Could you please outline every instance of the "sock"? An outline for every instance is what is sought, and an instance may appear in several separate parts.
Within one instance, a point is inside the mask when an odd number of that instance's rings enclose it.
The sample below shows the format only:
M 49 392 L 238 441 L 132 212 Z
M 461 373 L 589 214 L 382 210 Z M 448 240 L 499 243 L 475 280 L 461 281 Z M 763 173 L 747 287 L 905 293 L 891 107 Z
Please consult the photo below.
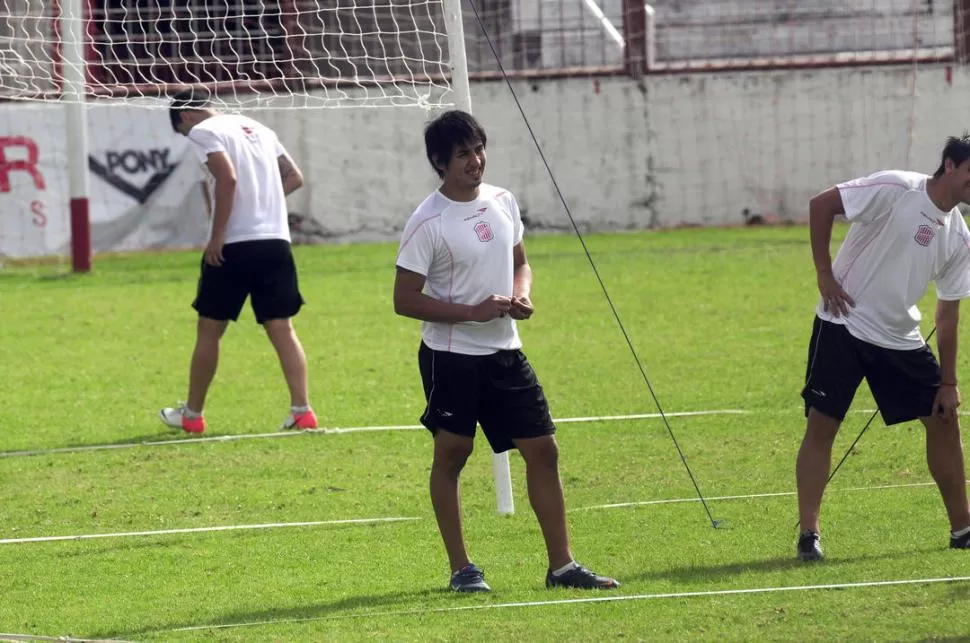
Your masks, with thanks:
M 183 406 L 182 413 L 185 418 L 190 419 L 194 419 L 200 417 L 203 413 L 193 411 L 187 406 Z
M 306 405 L 304 406 L 291 406 L 291 413 L 296 414 L 304 413 L 310 411 L 310 405 Z
M 803 537 L 811 535 L 820 536 L 820 534 L 811 530 L 802 530 L 799 535 Z
M 573 560 L 559 569 L 552 571 L 552 575 L 557 577 L 579 566 L 577 562 Z
M 958 531 L 951 531 L 951 537 L 955 538 L 959 538 L 964 536 L 970 533 L 970 525 Z

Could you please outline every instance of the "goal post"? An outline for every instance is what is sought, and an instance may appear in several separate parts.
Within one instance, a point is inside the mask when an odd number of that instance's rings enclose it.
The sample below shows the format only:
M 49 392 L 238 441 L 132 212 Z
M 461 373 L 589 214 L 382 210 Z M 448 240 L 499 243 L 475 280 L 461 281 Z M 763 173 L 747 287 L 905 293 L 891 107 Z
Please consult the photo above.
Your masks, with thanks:
M 61 48 L 63 59 L 62 68 L 67 150 L 70 246 L 72 272 L 85 273 L 91 271 L 92 253 L 88 171 L 88 132 L 85 109 L 87 68 L 85 61 L 85 0 L 61 0 L 62 11 L 59 32 L 64 36 Z

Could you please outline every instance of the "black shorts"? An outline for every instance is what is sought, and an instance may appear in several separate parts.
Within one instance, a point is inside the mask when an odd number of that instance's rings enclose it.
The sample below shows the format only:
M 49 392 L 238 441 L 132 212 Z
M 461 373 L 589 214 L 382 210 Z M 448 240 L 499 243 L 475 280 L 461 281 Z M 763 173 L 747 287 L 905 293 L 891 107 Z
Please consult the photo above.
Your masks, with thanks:
M 913 350 L 894 350 L 880 347 L 852 336 L 844 325 L 824 321 L 816 317 L 809 347 L 805 387 L 802 392 L 806 414 L 810 408 L 842 421 L 850 406 L 856 390 L 864 377 L 867 381 L 886 426 L 932 415 L 934 400 L 940 385 L 940 366 L 928 345 Z
M 418 356 L 427 404 L 420 422 L 434 434 L 439 428 L 462 436 L 475 437 L 476 424 L 480 424 L 493 452 L 500 453 L 514 448 L 513 440 L 533 438 L 555 434 L 555 429 L 544 393 L 534 371 L 523 353 L 518 350 L 504 350 L 488 355 L 469 355 L 433 350 L 422 342 Z
M 237 320 L 247 297 L 251 296 L 251 305 L 258 323 L 262 324 L 272 319 L 287 319 L 296 315 L 304 303 L 298 287 L 297 271 L 289 243 L 281 239 L 267 239 L 226 244 L 223 248 L 224 263 L 218 267 L 207 264 L 203 257 L 197 295 L 192 305 L 200 316 L 216 320 Z

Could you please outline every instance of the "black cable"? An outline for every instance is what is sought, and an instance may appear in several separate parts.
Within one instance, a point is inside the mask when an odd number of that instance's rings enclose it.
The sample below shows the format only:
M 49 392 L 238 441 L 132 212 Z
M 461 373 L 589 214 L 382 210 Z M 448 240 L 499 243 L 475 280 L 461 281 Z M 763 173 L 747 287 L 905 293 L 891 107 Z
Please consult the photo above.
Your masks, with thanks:
M 534 132 L 531 123 L 523 109 L 480 14 L 475 0 L 467 0 L 473 11 L 487 43 L 525 124 L 559 198 L 600 286 L 623 336 L 662 419 L 668 433 L 676 448 L 689 477 L 713 527 L 717 529 L 721 522 L 713 518 L 707 502 L 703 496 L 697 481 L 676 438 L 664 411 L 646 373 L 645 368 L 636 350 L 586 244 L 585 240 L 578 227 Z

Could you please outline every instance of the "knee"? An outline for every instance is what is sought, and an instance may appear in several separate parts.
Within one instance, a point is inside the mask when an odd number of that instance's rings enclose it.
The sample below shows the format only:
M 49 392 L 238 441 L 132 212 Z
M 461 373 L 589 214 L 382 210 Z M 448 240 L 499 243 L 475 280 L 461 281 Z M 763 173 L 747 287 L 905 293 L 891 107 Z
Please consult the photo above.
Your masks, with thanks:
M 930 416 L 921 419 L 926 431 L 927 441 L 948 440 L 960 440 L 960 426 L 959 419 L 953 419 L 936 416 Z
M 805 436 L 805 442 L 821 446 L 829 445 L 829 448 L 833 444 L 840 427 L 841 422 L 837 419 L 823 414 L 811 409 L 808 418 Z
M 216 320 L 203 317 L 199 317 L 197 328 L 197 336 L 199 341 L 206 342 L 218 342 L 224 334 L 228 326 L 228 321 Z
M 559 451 L 558 444 L 554 437 L 550 436 L 542 438 L 538 438 L 534 440 L 529 440 L 528 446 L 520 443 L 519 449 L 527 466 L 531 466 L 554 469 L 558 467 Z
M 459 473 L 464 467 L 473 450 L 473 443 L 468 440 L 468 444 L 462 443 L 451 443 L 446 445 L 436 444 L 434 455 L 433 468 L 455 475 Z
M 272 339 L 279 338 L 285 338 L 291 336 L 294 332 L 290 319 L 274 319 L 266 321 L 263 325 L 265 331 Z

